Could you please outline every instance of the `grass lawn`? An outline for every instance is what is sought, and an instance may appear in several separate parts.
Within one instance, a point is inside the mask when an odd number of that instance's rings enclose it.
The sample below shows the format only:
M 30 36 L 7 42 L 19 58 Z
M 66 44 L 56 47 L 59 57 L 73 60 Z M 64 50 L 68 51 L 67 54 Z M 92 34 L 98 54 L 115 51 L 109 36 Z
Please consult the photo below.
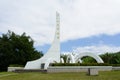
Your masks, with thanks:
M 0 73 L 0 80 L 120 80 L 120 71 L 107 71 L 105 72 L 99 72 L 99 75 L 97 76 L 87 76 L 86 73 L 82 72 L 78 73 L 40 73 L 36 72 L 28 73 L 19 73 L 5 72 Z

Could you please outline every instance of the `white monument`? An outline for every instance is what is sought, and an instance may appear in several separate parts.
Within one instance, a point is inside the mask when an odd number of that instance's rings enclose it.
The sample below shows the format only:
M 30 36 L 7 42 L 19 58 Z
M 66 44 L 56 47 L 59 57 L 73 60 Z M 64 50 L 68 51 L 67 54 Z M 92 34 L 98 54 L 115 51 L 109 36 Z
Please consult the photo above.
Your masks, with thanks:
M 104 63 L 104 62 L 99 55 L 93 53 L 87 52 L 83 52 L 85 53 L 74 53 L 74 55 L 72 54 L 68 54 L 67 57 L 67 63 L 78 63 L 78 62 L 82 63 L 82 62 L 81 58 L 87 56 L 89 56 L 93 58 L 98 62 L 96 63 Z
M 46 54 L 41 58 L 33 61 L 28 61 L 27 64 L 26 64 L 24 69 L 47 69 L 50 63 L 57 63 L 55 62 L 60 63 L 60 16 L 58 12 L 56 12 L 56 30 L 54 40 L 50 48 Z M 104 63 L 102 59 L 97 55 L 93 53 L 82 53 L 74 55 L 72 54 L 68 54 L 67 58 L 67 62 L 71 61 L 69 62 L 71 63 L 75 63 L 79 62 L 82 63 L 82 62 L 81 58 L 85 56 L 89 56 L 94 58 L 98 63 Z M 61 59 L 61 62 L 64 63 L 64 61 L 65 60 Z
M 24 69 L 47 69 L 47 67 L 48 67 L 50 63 L 55 63 L 55 62 L 59 63 L 60 61 L 60 16 L 58 12 L 56 12 L 56 30 L 54 40 L 50 48 L 46 54 L 41 58 L 33 61 L 28 61 L 27 64 L 26 64 Z

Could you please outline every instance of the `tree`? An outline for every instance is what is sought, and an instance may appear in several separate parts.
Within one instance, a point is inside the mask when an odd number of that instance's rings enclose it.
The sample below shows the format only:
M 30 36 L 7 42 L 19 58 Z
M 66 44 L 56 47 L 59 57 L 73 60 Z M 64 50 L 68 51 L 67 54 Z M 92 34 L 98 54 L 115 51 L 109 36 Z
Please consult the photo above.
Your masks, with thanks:
M 6 70 L 7 68 L 10 64 L 14 64 L 25 65 L 27 61 L 34 60 L 39 58 L 43 55 L 42 52 L 39 52 L 36 50 L 35 49 L 33 46 L 34 42 L 30 36 L 26 36 L 26 35 L 24 32 L 22 35 L 18 35 L 13 32 L 9 31 L 8 32 L 7 34 L 2 34 L 2 36 L 0 38 L 0 70 Z
M 120 52 L 117 52 L 115 56 L 116 56 L 115 60 L 117 64 L 120 64 Z
M 115 52 L 117 53 L 107 53 L 100 55 L 103 60 L 105 63 L 114 64 L 120 64 L 120 52 Z
M 81 58 L 83 63 L 97 63 L 97 61 L 93 58 L 89 56 L 85 56 Z

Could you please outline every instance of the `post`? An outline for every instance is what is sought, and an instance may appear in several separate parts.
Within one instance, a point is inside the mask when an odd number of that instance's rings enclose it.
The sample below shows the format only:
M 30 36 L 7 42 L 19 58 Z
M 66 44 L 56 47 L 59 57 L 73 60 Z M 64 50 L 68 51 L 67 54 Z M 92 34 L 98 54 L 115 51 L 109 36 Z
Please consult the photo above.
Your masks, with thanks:
M 87 75 L 92 76 L 97 76 L 98 74 L 98 69 L 94 68 L 88 68 L 88 70 Z

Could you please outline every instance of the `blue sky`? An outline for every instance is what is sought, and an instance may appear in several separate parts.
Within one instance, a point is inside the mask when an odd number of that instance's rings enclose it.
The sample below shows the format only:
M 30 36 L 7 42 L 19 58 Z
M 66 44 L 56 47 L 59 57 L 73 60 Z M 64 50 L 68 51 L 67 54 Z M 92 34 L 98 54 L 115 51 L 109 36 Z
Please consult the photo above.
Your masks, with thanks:
M 98 36 L 93 36 L 85 38 L 73 40 L 70 40 L 66 42 L 62 42 L 61 45 L 61 51 L 64 52 L 74 52 L 74 48 L 75 49 L 80 47 L 84 49 L 83 50 L 87 51 L 83 48 L 87 46 L 88 48 L 89 46 L 89 49 L 94 46 L 99 48 L 99 49 L 98 51 L 101 52 L 103 51 L 99 51 L 103 49 L 100 49 L 100 48 L 104 47 L 105 50 L 107 48 L 106 52 L 107 51 L 113 52 L 116 51 L 114 52 L 120 51 L 120 46 L 119 48 L 120 44 L 120 41 L 119 43 L 120 39 L 120 34 L 112 35 L 105 35 L 103 34 Z M 42 50 L 45 54 L 48 49 L 49 49 L 50 45 L 51 44 L 45 44 L 47 45 L 37 47 L 38 50 Z M 114 49 L 115 47 L 115 50 L 111 50 L 109 49 Z
M 5 33 L 9 30 L 13 31 L 18 34 L 23 34 L 21 33 L 26 32 L 26 34 L 31 36 L 35 42 L 34 46 L 37 50 L 41 50 L 44 52 L 46 52 L 50 46 L 54 37 L 55 29 L 56 21 L 55 23 L 56 12 L 57 10 L 60 14 L 60 24 L 61 32 L 60 30 L 61 47 L 61 53 L 66 52 L 95 52 L 99 54 L 99 53 L 110 52 L 115 52 L 120 51 L 120 8 L 120 1 L 118 0 L 51 0 L 4 0 L 0 0 L 0 36 L 2 34 L 1 33 Z

